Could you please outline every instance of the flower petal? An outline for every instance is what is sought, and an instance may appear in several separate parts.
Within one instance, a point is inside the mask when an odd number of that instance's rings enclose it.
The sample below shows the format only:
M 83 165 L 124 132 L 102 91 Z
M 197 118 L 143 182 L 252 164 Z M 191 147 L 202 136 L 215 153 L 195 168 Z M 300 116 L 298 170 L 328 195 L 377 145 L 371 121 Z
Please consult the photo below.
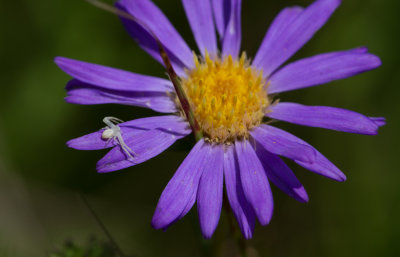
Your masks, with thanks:
M 286 136 L 291 140 L 296 141 L 300 144 L 307 146 L 313 150 L 315 154 L 314 162 L 311 163 L 298 160 L 293 160 L 298 164 L 303 167 L 313 172 L 337 181 L 345 181 L 346 177 L 338 168 L 319 152 L 313 147 L 309 144 L 301 139 L 285 131 Z M 261 125 L 260 128 L 265 129 L 265 127 L 272 127 L 267 125 Z M 270 150 L 266 148 L 268 151 Z
M 189 47 L 160 9 L 149 0 L 121 0 L 117 2 L 117 7 L 121 8 L 145 24 L 159 39 L 170 54 L 169 57 L 172 59 L 175 69 L 178 65 L 182 71 L 185 66 L 189 68 L 194 67 L 193 55 Z M 123 23 L 130 34 L 135 40 L 137 40 L 140 46 L 158 61 L 162 63 L 162 60 L 160 56 L 159 49 L 155 41 L 146 29 L 140 24 L 122 18 Z
M 254 150 L 247 140 L 242 141 L 237 141 L 235 144 L 236 152 L 240 169 L 240 176 L 245 196 L 247 200 L 251 205 L 261 225 L 265 225 L 269 223 L 271 219 L 273 211 L 273 199 L 272 194 L 267 177 L 263 168 L 263 167 Z
M 223 174 L 224 150 L 222 145 L 217 145 L 213 146 L 209 145 L 210 149 L 201 179 L 200 180 L 197 196 L 197 203 L 200 225 L 202 233 L 205 238 L 211 238 L 212 235 L 217 227 L 221 212 L 223 193 Z
M 255 149 L 259 159 L 261 162 L 267 175 L 268 179 L 284 192 L 295 199 L 301 202 L 308 202 L 309 199 L 306 191 L 301 183 L 297 178 L 289 167 L 278 156 L 267 151 L 261 144 L 257 144 Z
M 386 119 L 383 117 L 370 117 L 371 120 L 375 122 L 375 124 L 379 125 L 377 126 L 382 126 L 386 125 Z
M 171 115 L 167 116 L 157 116 L 138 119 L 118 124 L 121 130 L 121 135 L 125 138 L 135 137 L 135 136 L 153 129 L 158 129 L 172 133 L 184 135 L 191 133 L 191 131 L 187 124 L 182 118 L 175 115 Z M 66 142 L 69 147 L 79 150 L 96 150 L 109 148 L 117 145 L 116 141 L 112 140 L 108 142 L 102 138 L 103 129 L 95 132 Z
M 297 164 L 315 173 L 320 175 L 340 182 L 344 182 L 346 180 L 346 176 L 332 163 L 324 156 L 319 152 L 315 149 L 316 153 L 316 158 L 315 162 L 311 163 L 308 163 L 299 161 L 295 161 Z
M 167 227 L 181 217 L 181 214 L 191 208 L 194 203 L 192 200 L 197 191 L 200 178 L 202 174 L 205 164 L 207 155 L 210 147 L 204 146 L 204 141 L 200 140 L 185 159 L 167 185 L 162 194 L 157 205 L 155 212 L 152 219 L 152 226 L 156 229 L 166 228 Z
M 274 37 L 272 42 L 267 47 L 263 47 L 261 52 L 258 53 L 261 57 L 252 64 L 263 70 L 263 74 L 267 77 L 271 74 L 301 48 L 306 43 L 310 40 L 313 36 L 326 22 L 340 4 L 341 0 L 317 0 L 303 11 L 284 29 L 283 33 L 279 33 L 279 36 Z
M 296 137 L 278 128 L 266 125 L 261 125 L 261 126 L 254 128 L 250 133 L 252 137 L 266 149 L 270 152 L 279 155 L 283 156 L 290 159 L 306 162 L 312 163 L 315 159 L 315 152 L 313 148 L 299 142 Z
M 64 72 L 78 80 L 86 83 L 106 89 L 125 91 L 130 91 L 161 92 L 163 93 L 168 92 L 173 92 L 174 90 L 172 83 L 167 80 L 133 73 L 122 70 L 85 62 L 62 57 L 56 57 L 55 62 Z
M 216 36 L 211 5 L 210 0 L 204 0 L 200 1 L 196 0 L 182 0 L 185 11 L 195 38 L 199 49 L 202 55 L 205 56 L 206 49 L 210 54 L 215 55 L 218 53 L 218 49 Z
M 304 9 L 298 6 L 294 6 L 292 7 L 288 7 L 282 10 L 276 17 L 269 28 L 254 59 L 253 64 L 254 65 L 262 68 L 262 63 L 264 58 L 268 55 L 271 48 L 275 42 L 275 40 L 279 40 L 279 38 Z M 264 75 L 268 76 L 271 74 L 265 74 L 265 70 Z
M 235 151 L 233 146 L 226 148 L 224 155 L 224 172 L 227 195 L 231 208 L 235 216 L 243 235 L 247 239 L 253 238 L 252 237 L 255 225 L 255 214 L 245 197 L 240 176 L 239 164 L 235 155 Z
M 173 134 L 163 131 L 159 129 L 154 129 L 140 134 L 136 137 L 124 138 L 125 144 L 135 153 L 133 160 L 128 157 L 121 147 L 115 147 L 102 158 L 97 164 L 97 168 L 98 172 L 103 173 L 114 171 L 122 169 L 139 164 L 148 160 L 156 156 L 164 151 L 169 147 L 177 140 L 185 136 L 182 135 Z
M 379 125 L 373 120 L 361 114 L 351 111 L 343 109 L 323 106 L 309 106 L 293 103 L 279 103 L 269 109 L 272 111 L 267 114 L 268 117 L 296 124 L 314 127 L 318 127 L 352 133 L 371 135 L 376 135 Z
M 171 92 L 170 94 L 159 92 L 139 92 L 131 91 L 111 90 L 95 86 L 73 79 L 66 86 L 67 93 L 66 102 L 76 104 L 86 105 L 107 104 L 116 104 L 136 106 L 148 108 L 158 112 L 167 113 L 173 113 L 177 111 L 175 103 L 171 98 Z
M 232 57 L 238 57 L 240 50 L 242 33 L 241 30 L 241 6 L 242 0 L 231 0 L 230 16 L 229 21 L 225 30 L 225 33 L 222 42 L 222 54 L 226 56 L 227 55 L 232 55 Z
M 212 2 L 215 21 L 215 24 L 220 38 L 224 38 L 223 37 L 225 33 L 225 30 L 229 22 L 229 21 L 231 14 L 231 10 L 232 2 L 235 0 L 213 0 Z
M 286 91 L 294 90 L 312 86 L 324 84 L 332 81 L 347 78 L 376 68 L 381 65 L 380 59 L 374 55 L 357 51 L 359 49 L 352 49 L 354 50 L 336 52 L 318 55 L 308 58 L 303 59 L 287 65 L 275 73 L 270 80 L 270 85 L 268 89 L 268 93 L 278 93 Z M 366 48 L 361 48 L 362 50 Z
M 105 149 L 116 146 L 117 142 L 114 140 L 106 140 L 102 139 L 102 136 L 104 129 L 85 135 L 81 137 L 70 140 L 67 143 L 68 147 L 73 148 L 79 150 L 98 150 Z M 121 128 L 121 133 L 124 138 L 134 137 L 144 132 L 144 131 L 139 129 L 125 128 Z
M 282 134 L 281 135 L 286 137 L 291 140 L 298 143 L 298 144 L 306 146 L 314 152 L 314 157 L 315 157 L 313 162 L 309 162 L 298 160 L 293 160 L 298 164 L 303 167 L 309 170 L 318 174 L 334 180 L 341 181 L 346 181 L 346 176 L 332 163 L 324 156 L 313 147 L 309 144 L 303 140 L 285 131 L 281 130 Z M 278 129 L 267 125 L 261 125 L 259 128 L 263 129 L 270 132 Z M 271 151 L 264 146 L 266 150 Z M 254 133 L 250 134 L 254 137 Z

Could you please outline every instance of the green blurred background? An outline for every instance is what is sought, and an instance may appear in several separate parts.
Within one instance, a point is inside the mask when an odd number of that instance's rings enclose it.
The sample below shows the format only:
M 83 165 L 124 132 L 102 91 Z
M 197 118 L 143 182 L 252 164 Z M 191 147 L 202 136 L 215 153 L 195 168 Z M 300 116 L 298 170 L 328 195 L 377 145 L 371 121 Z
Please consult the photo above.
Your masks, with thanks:
M 234 256 L 235 250 L 227 221 L 222 219 L 212 241 L 202 240 L 195 210 L 165 232 L 153 230 L 150 225 L 152 214 L 162 190 L 193 144 L 191 137 L 177 143 L 163 154 L 143 164 L 110 174 L 96 174 L 95 162 L 104 155 L 105 151 L 77 151 L 66 147 L 66 141 L 101 128 L 103 116 L 114 116 L 127 120 L 156 114 L 151 111 L 133 107 L 111 105 L 101 106 L 77 106 L 64 103 L 64 87 L 69 78 L 52 63 L 55 56 L 63 56 L 120 68 L 140 73 L 166 77 L 163 68 L 139 48 L 129 37 L 116 17 L 93 7 L 82 0 L 1 0 L 0 9 L 1 38 L 0 43 L 1 69 L 0 108 L 0 257 L 39 257 L 61 247 L 67 238 L 82 246 L 92 235 L 103 241 L 104 235 L 78 196 L 84 194 L 125 252 L 137 256 L 205 256 L 210 252 L 216 256 Z M 279 125 L 311 143 L 346 173 L 348 179 L 344 184 L 330 181 L 289 163 L 305 186 L 310 196 L 309 204 L 300 204 L 273 187 L 275 206 L 274 216 L 270 225 L 266 227 L 257 226 L 254 237 L 248 244 L 258 256 L 400 256 L 400 175 L 398 164 L 400 130 L 399 117 L 400 70 L 399 61 L 399 21 L 400 2 L 396 0 L 343 0 L 343 4 L 324 28 L 293 59 L 328 51 L 341 50 L 365 45 L 382 59 L 384 66 L 372 72 L 322 86 L 280 95 L 281 99 L 312 105 L 325 105 L 346 108 L 373 116 L 385 116 L 389 122 L 376 137 L 361 136 L 284 124 Z M 285 5 L 309 5 L 312 0 L 261 1 L 243 0 L 243 47 L 250 56 L 254 55 L 272 19 Z M 179 0 L 155 0 L 194 50 L 195 44 Z

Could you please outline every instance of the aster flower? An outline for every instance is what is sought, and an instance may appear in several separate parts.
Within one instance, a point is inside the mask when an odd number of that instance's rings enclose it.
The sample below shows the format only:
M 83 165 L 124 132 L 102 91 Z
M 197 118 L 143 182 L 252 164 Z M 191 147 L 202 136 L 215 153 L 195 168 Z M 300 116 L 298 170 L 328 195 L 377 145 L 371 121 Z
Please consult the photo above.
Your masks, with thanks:
M 204 137 L 197 142 L 167 185 L 158 202 L 152 221 L 153 228 L 164 229 L 187 214 L 196 202 L 199 216 L 201 230 L 205 238 L 210 238 L 217 227 L 221 211 L 224 183 L 230 206 L 245 238 L 252 238 L 256 218 L 263 226 L 270 222 L 273 211 L 273 199 L 269 182 L 300 202 L 308 202 L 308 196 L 303 186 L 281 157 L 291 159 L 299 165 L 315 173 L 337 181 L 343 181 L 347 178 L 340 170 L 311 145 L 291 134 L 269 124 L 268 120 L 278 120 L 301 125 L 375 136 L 379 127 L 385 124 L 384 118 L 373 118 L 351 111 L 332 107 L 303 105 L 277 101 L 277 95 L 282 92 L 314 86 L 345 78 L 374 69 L 381 65 L 380 59 L 369 53 L 365 47 L 313 56 L 284 65 L 326 22 L 340 4 L 340 0 L 318 0 L 306 8 L 296 6 L 283 9 L 273 21 L 253 61 L 240 53 L 241 37 L 241 0 L 181 0 L 201 55 L 195 55 L 165 16 L 150 0 L 119 0 L 116 6 L 146 24 L 163 45 L 176 72 Z M 102 104 L 121 104 L 148 108 L 167 115 L 144 118 L 116 124 L 115 120 L 105 118 L 107 127 L 88 135 L 69 141 L 68 146 L 81 150 L 112 149 L 96 164 L 99 173 L 115 171 L 139 164 L 161 153 L 174 143 L 192 132 L 176 96 L 173 85 L 169 80 L 151 77 L 80 61 L 57 57 L 55 61 L 62 70 L 74 78 L 68 84 L 66 102 L 85 105 Z M 163 63 L 156 40 L 141 23 L 121 18 L 127 30 L 143 49 L 159 62 Z

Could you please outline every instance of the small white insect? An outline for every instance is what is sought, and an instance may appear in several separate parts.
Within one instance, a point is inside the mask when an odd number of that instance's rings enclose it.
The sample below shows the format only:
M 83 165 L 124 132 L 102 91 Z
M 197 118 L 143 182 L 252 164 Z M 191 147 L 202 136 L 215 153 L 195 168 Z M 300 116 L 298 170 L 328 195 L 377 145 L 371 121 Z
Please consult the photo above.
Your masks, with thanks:
M 133 160 L 135 158 L 132 156 L 137 154 L 128 146 L 125 143 L 122 136 L 120 127 L 116 124 L 118 124 L 124 121 L 114 117 L 104 117 L 103 122 L 108 126 L 106 127 L 105 127 L 101 137 L 103 140 L 107 140 L 107 144 L 112 140 L 113 140 L 118 144 L 122 147 L 121 148 L 125 153 L 128 157 L 128 158 Z

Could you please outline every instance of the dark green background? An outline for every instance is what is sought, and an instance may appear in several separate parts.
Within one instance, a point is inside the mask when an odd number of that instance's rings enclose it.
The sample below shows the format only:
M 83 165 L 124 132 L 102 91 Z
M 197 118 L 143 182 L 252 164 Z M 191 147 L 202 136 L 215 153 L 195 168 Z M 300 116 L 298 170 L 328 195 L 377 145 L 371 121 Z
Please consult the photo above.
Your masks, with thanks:
M 193 144 L 191 137 L 177 143 L 163 154 L 143 164 L 110 174 L 96 174 L 95 162 L 104 155 L 105 151 L 82 152 L 67 148 L 65 144 L 67 140 L 96 130 L 104 126 L 101 121 L 104 116 L 115 116 L 125 120 L 154 115 L 152 111 L 126 106 L 77 106 L 64 103 L 64 87 L 69 78 L 52 63 L 55 56 L 63 56 L 120 68 L 140 73 L 166 77 L 164 70 L 135 44 L 125 32 L 118 19 L 79 0 L 0 0 L 0 54 L 1 66 L 0 107 L 0 256 L 25 257 L 46 256 L 46 252 L 56 249 L 68 238 L 82 245 L 92 234 L 103 240 L 104 236 L 77 195 L 84 193 L 125 252 L 139 256 L 203 256 L 208 250 L 219 256 L 233 256 L 234 249 L 226 221 L 222 219 L 212 242 L 201 239 L 195 208 L 183 219 L 165 232 L 153 230 L 149 224 L 159 196 L 168 181 Z M 385 116 L 389 122 L 376 137 L 361 136 L 284 124 L 279 125 L 310 142 L 346 173 L 348 179 L 344 184 L 330 181 L 289 163 L 305 186 L 310 196 L 309 204 L 300 204 L 273 187 L 275 210 L 271 224 L 265 227 L 257 226 L 253 239 L 248 242 L 251 248 L 261 256 L 364 256 L 400 256 L 399 161 L 399 86 L 400 82 L 399 49 L 399 20 L 400 2 L 396 0 L 343 0 L 343 4 L 324 28 L 293 59 L 328 51 L 341 50 L 365 45 L 382 59 L 383 66 L 372 72 L 322 86 L 280 95 L 281 99 L 295 101 L 311 105 L 325 105 L 346 108 L 373 116 Z M 312 0 L 271 0 L 267 1 L 243 0 L 243 47 L 250 56 L 254 55 L 273 17 L 285 6 L 297 4 L 305 6 Z M 163 10 L 190 45 L 196 49 L 180 0 L 154 0 Z

